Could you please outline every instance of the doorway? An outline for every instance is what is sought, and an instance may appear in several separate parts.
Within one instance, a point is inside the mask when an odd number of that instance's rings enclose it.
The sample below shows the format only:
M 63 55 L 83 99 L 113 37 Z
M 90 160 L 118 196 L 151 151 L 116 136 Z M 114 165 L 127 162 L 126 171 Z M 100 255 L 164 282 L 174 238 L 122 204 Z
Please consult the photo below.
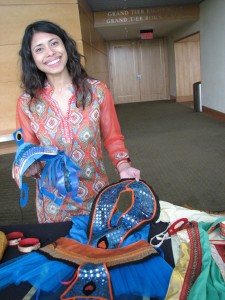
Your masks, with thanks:
M 145 101 L 152 101 L 156 100 L 169 99 L 168 84 L 168 62 L 166 44 L 164 39 L 156 39 L 152 40 L 144 40 L 122 41 L 113 41 L 108 44 L 110 83 L 110 87 L 116 104 Z

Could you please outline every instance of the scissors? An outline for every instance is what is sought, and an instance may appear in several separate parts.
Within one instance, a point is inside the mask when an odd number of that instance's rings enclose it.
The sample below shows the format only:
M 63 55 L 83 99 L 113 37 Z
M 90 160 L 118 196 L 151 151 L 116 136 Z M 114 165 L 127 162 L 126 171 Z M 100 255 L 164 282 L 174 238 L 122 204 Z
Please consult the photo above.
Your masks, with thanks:
M 180 218 L 166 228 L 164 231 L 157 235 L 151 238 L 150 243 L 153 247 L 160 247 L 164 241 L 165 240 L 170 239 L 172 234 L 173 235 L 177 233 L 177 232 L 183 229 L 184 229 L 185 225 L 187 225 L 189 221 L 188 220 L 187 218 Z M 155 245 L 152 241 L 155 239 L 156 239 L 161 242 Z

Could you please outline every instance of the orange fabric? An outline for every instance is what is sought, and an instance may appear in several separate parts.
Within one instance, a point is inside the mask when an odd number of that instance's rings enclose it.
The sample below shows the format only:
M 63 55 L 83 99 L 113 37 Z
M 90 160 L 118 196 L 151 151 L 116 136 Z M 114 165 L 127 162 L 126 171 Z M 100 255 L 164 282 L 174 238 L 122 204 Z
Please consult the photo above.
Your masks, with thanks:
M 32 144 L 39 145 L 40 143 L 40 142 L 34 132 L 31 127 L 31 121 L 27 114 L 23 111 L 22 106 L 24 101 L 24 97 L 20 97 L 18 100 L 16 110 L 16 127 L 17 129 L 22 128 L 23 130 L 23 135 L 24 141 Z M 29 96 L 28 99 L 30 98 Z
M 62 206 L 60 207 L 54 204 L 51 200 L 44 196 L 44 200 L 39 199 L 37 193 L 36 202 L 36 208 L 39 223 L 69 221 L 74 215 L 89 214 L 93 200 L 101 189 L 108 184 L 108 180 L 104 166 L 101 145 L 101 136 L 103 139 L 104 145 L 115 167 L 122 160 L 126 159 L 129 155 L 124 143 L 124 138 L 121 132 L 112 97 L 110 92 L 104 83 L 94 80 L 89 80 L 92 92 L 92 99 L 91 104 L 84 109 L 76 106 L 76 97 L 75 93 L 70 97 L 67 109 L 67 114 L 63 115 L 57 102 L 51 96 L 53 90 L 50 84 L 46 81 L 45 86 L 37 98 L 33 99 L 27 94 L 22 95 L 18 100 L 17 111 L 17 128 L 23 127 L 24 142 L 29 142 L 33 144 L 48 145 L 53 145 L 57 146 L 59 150 L 63 150 L 81 169 L 79 182 L 78 195 L 83 201 L 83 206 L 78 206 L 70 197 L 66 197 Z M 50 192 L 58 193 L 55 190 Z
M 86 263 L 103 264 L 107 264 L 108 267 L 126 263 L 131 262 L 137 261 L 144 258 L 151 256 L 149 255 L 157 254 L 157 252 L 147 241 L 141 240 L 137 242 L 122 248 L 108 249 L 96 248 L 92 246 L 82 244 L 74 240 L 67 238 L 62 237 L 57 240 L 53 243 L 41 249 L 41 251 L 48 253 L 55 258 L 59 258 L 67 260 L 76 263 L 77 265 L 81 265 Z
M 105 99 L 102 104 L 101 109 L 101 130 L 103 138 L 104 145 L 109 155 L 115 166 L 122 160 L 124 159 L 124 156 L 128 158 L 128 150 L 125 148 L 124 143 L 124 136 L 122 135 L 120 125 L 117 117 L 115 108 L 111 93 L 108 88 L 105 91 Z
M 120 162 L 124 160 L 124 157 L 128 158 L 129 156 L 128 151 L 124 143 L 124 136 L 122 135 L 120 126 L 116 112 L 113 100 L 111 93 L 109 89 L 105 87 L 104 96 L 104 100 L 101 105 L 100 123 L 104 146 L 108 153 L 112 161 L 115 166 Z M 35 133 L 31 127 L 31 121 L 27 114 L 22 107 L 24 106 L 24 96 L 26 99 L 26 105 L 29 105 L 30 100 L 31 100 L 28 94 L 20 96 L 17 103 L 16 114 L 16 129 L 23 128 L 23 133 L 24 141 L 34 144 L 41 144 L 37 137 Z M 48 94 L 50 94 L 52 90 L 51 88 L 48 88 Z

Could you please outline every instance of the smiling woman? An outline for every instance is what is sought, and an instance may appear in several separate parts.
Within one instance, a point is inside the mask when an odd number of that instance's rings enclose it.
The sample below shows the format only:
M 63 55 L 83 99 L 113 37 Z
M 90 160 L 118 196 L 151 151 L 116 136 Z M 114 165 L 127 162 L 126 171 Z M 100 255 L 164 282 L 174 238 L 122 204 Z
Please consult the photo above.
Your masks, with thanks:
M 121 178 L 134 178 L 139 181 L 140 171 L 131 166 L 128 150 L 126 149 L 110 91 L 104 83 L 89 77 L 80 62 L 80 55 L 77 50 L 75 41 L 61 28 L 57 25 L 48 21 L 39 21 L 27 26 L 24 35 L 20 52 L 22 63 L 22 82 L 24 89 L 24 94 L 19 98 L 17 106 L 17 128 L 22 128 L 24 142 L 44 146 L 54 146 L 65 155 L 69 157 L 76 166 L 81 169 L 79 179 L 77 196 L 83 200 L 81 204 L 75 202 L 68 187 L 74 182 L 67 182 L 66 178 L 70 175 L 66 166 L 61 180 L 66 183 L 68 190 L 67 196 L 61 199 L 61 205 L 57 205 L 51 198 L 41 192 L 39 185 L 41 178 L 37 179 L 36 209 L 39 223 L 44 223 L 66 221 L 70 220 L 74 215 L 89 214 L 94 199 L 97 193 L 108 184 L 108 180 L 103 161 L 101 142 L 102 136 L 104 145 L 111 159 Z M 33 163 L 25 172 L 25 176 L 35 177 L 36 174 L 44 173 L 42 164 Z M 58 188 L 47 187 L 47 192 L 58 198 L 62 197 Z
M 59 37 L 55 35 L 50 33 L 40 32 L 36 32 L 33 36 L 31 46 L 32 55 L 35 63 L 38 69 L 44 72 L 49 76 L 56 73 L 60 74 L 62 72 L 66 71 L 66 64 L 68 59 L 66 50 L 64 45 L 62 41 Z M 67 73 L 68 77 L 69 77 L 68 71 Z

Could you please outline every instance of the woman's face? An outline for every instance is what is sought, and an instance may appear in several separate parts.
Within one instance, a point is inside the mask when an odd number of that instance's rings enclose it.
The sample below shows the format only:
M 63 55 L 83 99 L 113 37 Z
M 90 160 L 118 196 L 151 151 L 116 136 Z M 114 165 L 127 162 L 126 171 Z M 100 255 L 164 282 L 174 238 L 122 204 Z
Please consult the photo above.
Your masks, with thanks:
M 59 74 L 63 72 L 66 68 L 68 58 L 66 50 L 64 45 L 61 39 L 56 35 L 50 33 L 40 32 L 36 32 L 33 36 L 31 43 L 31 50 L 34 61 L 38 69 L 49 75 Z

